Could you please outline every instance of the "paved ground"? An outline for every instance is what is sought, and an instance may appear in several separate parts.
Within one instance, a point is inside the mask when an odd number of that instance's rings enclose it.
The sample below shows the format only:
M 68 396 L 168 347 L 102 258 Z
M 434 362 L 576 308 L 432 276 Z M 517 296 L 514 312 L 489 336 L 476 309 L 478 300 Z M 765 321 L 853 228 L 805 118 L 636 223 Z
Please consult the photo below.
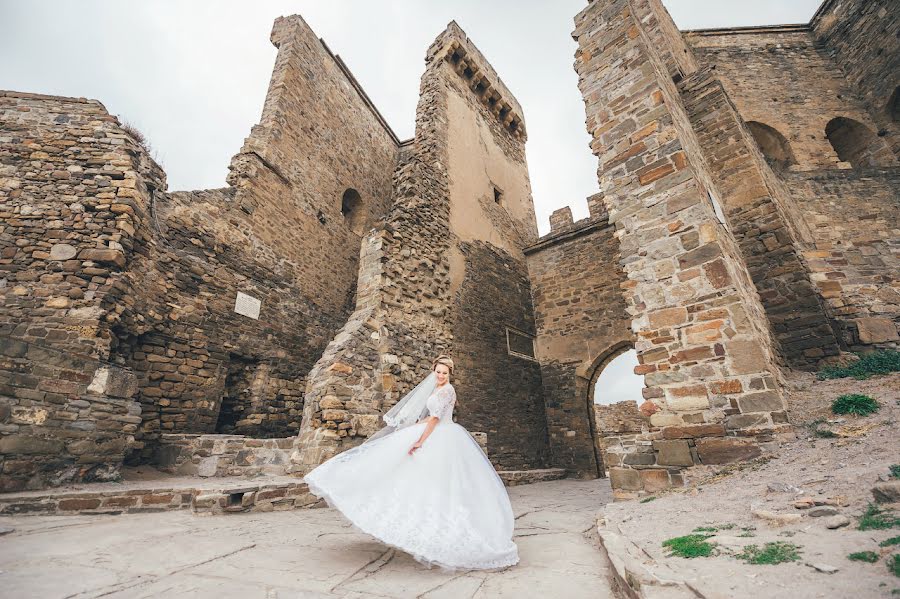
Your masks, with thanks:
M 591 537 L 594 515 L 611 498 L 607 481 L 558 481 L 510 488 L 516 519 L 516 538 L 522 560 L 516 567 L 496 572 L 447 573 L 424 568 L 402 553 L 393 551 L 352 528 L 332 509 L 201 517 L 184 512 L 114 516 L 27 517 L 0 518 L 0 528 L 13 527 L 15 531 L 0 538 L 0 598 L 48 598 L 203 597 L 255 599 L 310 597 L 415 597 L 432 598 L 554 597 L 603 599 L 610 596 L 607 565 Z

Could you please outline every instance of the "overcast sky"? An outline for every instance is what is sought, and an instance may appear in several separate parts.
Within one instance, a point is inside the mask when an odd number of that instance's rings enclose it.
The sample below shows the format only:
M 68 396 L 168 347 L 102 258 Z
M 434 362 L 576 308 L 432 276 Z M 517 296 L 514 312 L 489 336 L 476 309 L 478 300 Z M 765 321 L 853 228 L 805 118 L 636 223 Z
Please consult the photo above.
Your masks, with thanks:
M 577 219 L 587 214 L 584 198 L 597 190 L 596 163 L 589 150 L 582 102 L 572 66 L 576 43 L 570 38 L 574 15 L 586 5 L 585 0 L 276 0 L 249 2 L 242 0 L 0 0 L 0 89 L 96 98 L 123 120 L 132 123 L 145 134 L 167 172 L 170 190 L 223 187 L 228 164 L 259 117 L 276 51 L 268 40 L 272 22 L 279 15 L 300 13 L 336 54 L 340 54 L 401 139 L 411 137 L 425 49 L 452 18 L 457 21 L 490 61 L 523 107 L 529 136 L 527 152 L 540 232 L 546 232 L 551 211 L 570 204 Z M 751 3 L 714 0 L 663 0 L 680 28 L 691 28 L 808 22 L 820 0 L 755 0 Z

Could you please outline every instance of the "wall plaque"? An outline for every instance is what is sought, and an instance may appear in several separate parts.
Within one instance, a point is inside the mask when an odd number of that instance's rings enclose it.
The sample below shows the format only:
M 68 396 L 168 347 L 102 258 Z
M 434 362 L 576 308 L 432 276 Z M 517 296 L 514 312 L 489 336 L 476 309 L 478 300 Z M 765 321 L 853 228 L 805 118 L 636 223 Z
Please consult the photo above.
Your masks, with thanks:
M 236 313 L 246 316 L 255 320 L 259 319 L 261 304 L 260 300 L 251 296 L 241 292 L 237 292 L 234 309 Z

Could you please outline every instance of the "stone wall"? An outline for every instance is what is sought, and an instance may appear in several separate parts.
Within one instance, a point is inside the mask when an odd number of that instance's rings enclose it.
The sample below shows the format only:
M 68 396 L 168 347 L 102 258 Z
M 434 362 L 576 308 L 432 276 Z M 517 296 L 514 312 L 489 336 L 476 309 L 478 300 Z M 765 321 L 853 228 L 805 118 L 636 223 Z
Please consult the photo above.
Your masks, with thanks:
M 758 443 L 770 441 L 785 413 L 772 341 L 763 308 L 734 238 L 716 214 L 709 193 L 719 194 L 675 84 L 690 75 L 690 63 L 680 64 L 672 58 L 689 51 L 680 36 L 666 25 L 670 18 L 658 3 L 626 0 L 596 0 L 577 16 L 574 37 L 580 42 L 575 65 L 586 106 L 588 131 L 593 135 L 592 149 L 599 159 L 600 187 L 620 244 L 620 262 L 626 274 L 626 301 L 637 340 L 635 346 L 645 374 L 646 396 L 661 406 L 650 422 L 664 435 L 667 428 L 687 429 L 685 436 L 703 438 L 724 434 L 726 418 L 729 434 L 710 444 L 717 449 L 702 456 L 703 463 L 719 463 L 759 453 Z M 671 484 L 671 469 L 660 462 L 646 470 L 611 469 L 613 487 L 627 494 L 644 487 Z
M 237 435 L 163 434 L 161 440 L 157 463 L 160 470 L 180 475 L 194 475 L 202 477 L 218 477 L 241 476 L 250 477 L 262 475 L 283 475 L 288 465 L 294 438 L 266 439 L 255 439 Z
M 837 323 L 842 343 L 854 351 L 862 351 L 877 347 L 898 347 L 900 320 L 900 290 L 898 250 L 900 231 L 900 173 L 897 168 L 878 171 L 827 170 L 804 173 L 791 173 L 787 180 L 793 196 L 813 231 L 815 241 L 805 249 L 805 256 L 812 272 L 811 277 L 831 316 Z
M 130 371 L 68 350 L 62 351 L 5 336 L 0 338 L 0 492 L 11 492 L 69 483 L 117 480 L 124 455 L 134 440 L 134 435 L 141 421 L 139 404 L 131 399 L 137 389 L 135 377 Z
M 810 169 L 836 166 L 841 160 L 826 134 L 829 123 L 839 117 L 851 119 L 867 128 L 872 164 L 883 165 L 897 164 L 884 140 L 875 135 L 879 129 L 859 95 L 859 89 L 829 56 L 822 52 L 809 27 L 786 26 L 757 28 L 713 30 L 690 32 L 685 36 L 700 64 L 714 69 L 744 121 L 758 123 L 771 127 L 784 137 L 794 159 L 795 168 Z
M 618 245 L 600 196 L 589 198 L 590 217 L 574 224 L 569 208 L 557 211 L 551 218 L 551 231 L 526 250 L 533 293 L 537 332 L 536 351 L 542 370 L 552 466 L 566 469 L 572 476 L 591 477 L 602 475 L 604 467 L 598 457 L 590 384 L 594 374 L 608 358 L 624 347 L 633 346 L 634 341 L 621 287 L 626 280 L 619 264 Z
M 900 111 L 897 103 L 900 84 L 900 5 L 890 0 L 850 0 L 844 1 L 826 0 L 812 20 L 811 29 L 823 52 L 837 64 L 846 78 L 848 84 L 865 103 L 877 132 L 893 150 L 895 157 L 900 158 Z

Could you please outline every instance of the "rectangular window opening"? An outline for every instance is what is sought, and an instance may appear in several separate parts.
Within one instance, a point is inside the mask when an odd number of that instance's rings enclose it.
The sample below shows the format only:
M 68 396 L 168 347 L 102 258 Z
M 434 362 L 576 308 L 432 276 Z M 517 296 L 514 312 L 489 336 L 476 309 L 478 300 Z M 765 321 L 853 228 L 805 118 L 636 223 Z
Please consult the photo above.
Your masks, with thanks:
M 502 190 L 495 185 L 492 186 L 493 191 L 493 195 L 495 203 L 499 205 L 502 205 L 503 194 Z

